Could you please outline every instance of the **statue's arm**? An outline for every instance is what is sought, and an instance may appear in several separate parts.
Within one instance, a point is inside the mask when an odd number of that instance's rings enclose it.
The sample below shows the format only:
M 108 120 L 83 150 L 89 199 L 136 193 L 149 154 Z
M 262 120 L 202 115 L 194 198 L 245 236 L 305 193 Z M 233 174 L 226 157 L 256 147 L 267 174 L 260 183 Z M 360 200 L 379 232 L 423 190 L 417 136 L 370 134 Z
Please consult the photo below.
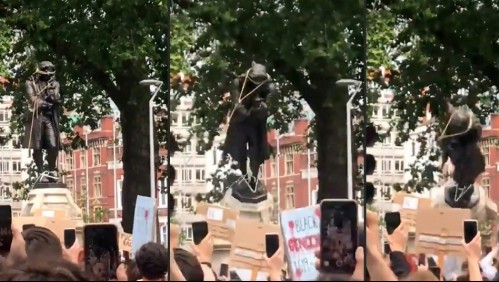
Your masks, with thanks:
M 249 116 L 250 114 L 250 110 L 246 109 L 246 107 L 239 101 L 240 97 L 240 82 L 238 78 L 237 78 L 233 80 L 231 90 L 231 102 L 233 106 L 234 112 L 232 118 L 233 119 L 240 120 L 245 118 Z
M 30 80 L 29 80 L 25 82 L 25 96 L 31 108 L 35 108 L 35 104 L 37 108 L 38 107 L 42 104 L 42 100 L 39 95 L 38 97 L 34 86 L 34 82 Z
M 58 81 L 53 81 L 51 84 L 51 88 L 49 89 L 49 93 L 51 102 L 55 104 L 59 104 L 61 99 L 60 92 L 60 85 Z

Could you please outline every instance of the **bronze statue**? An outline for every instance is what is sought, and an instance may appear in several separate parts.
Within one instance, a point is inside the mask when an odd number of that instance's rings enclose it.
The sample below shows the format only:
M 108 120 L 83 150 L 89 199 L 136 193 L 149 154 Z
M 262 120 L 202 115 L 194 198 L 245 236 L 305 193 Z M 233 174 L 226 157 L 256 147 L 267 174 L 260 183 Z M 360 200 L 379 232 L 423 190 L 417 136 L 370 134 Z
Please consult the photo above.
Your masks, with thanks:
M 35 73 L 30 79 L 26 81 L 26 96 L 29 110 L 26 114 L 25 122 L 24 147 L 29 149 L 33 149 L 33 157 L 39 176 L 39 182 L 58 182 L 57 161 L 58 153 L 62 148 L 62 144 L 60 138 L 59 117 L 60 95 L 60 84 L 55 78 L 55 67 L 51 62 L 43 61 L 38 66 Z M 44 148 L 47 152 L 46 160 L 48 164 L 48 171 L 44 171 L 43 164 L 44 166 L 43 152 Z
M 232 160 L 234 165 L 241 171 L 245 181 L 255 193 L 258 186 L 258 175 L 260 166 L 270 157 L 271 149 L 268 143 L 267 134 L 267 119 L 270 115 L 268 104 L 271 95 L 275 90 L 275 86 L 266 70 L 265 66 L 253 62 L 252 67 L 243 74 L 233 80 L 233 86 L 230 97 L 232 108 L 229 113 L 227 122 L 229 124 L 225 141 L 223 148 L 224 157 Z M 247 168 L 247 159 L 249 158 L 251 175 L 248 175 Z

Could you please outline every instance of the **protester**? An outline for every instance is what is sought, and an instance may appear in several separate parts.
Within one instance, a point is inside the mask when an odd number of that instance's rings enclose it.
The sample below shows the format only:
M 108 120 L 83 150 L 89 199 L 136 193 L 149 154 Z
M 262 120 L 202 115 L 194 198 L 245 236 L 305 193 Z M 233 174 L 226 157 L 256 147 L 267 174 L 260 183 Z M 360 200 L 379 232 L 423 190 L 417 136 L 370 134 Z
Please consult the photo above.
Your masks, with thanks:
M 168 250 L 162 245 L 158 243 L 150 242 L 140 247 L 140 248 L 135 255 L 135 260 L 138 269 L 142 277 L 139 281 L 166 281 L 165 277 L 168 271 Z

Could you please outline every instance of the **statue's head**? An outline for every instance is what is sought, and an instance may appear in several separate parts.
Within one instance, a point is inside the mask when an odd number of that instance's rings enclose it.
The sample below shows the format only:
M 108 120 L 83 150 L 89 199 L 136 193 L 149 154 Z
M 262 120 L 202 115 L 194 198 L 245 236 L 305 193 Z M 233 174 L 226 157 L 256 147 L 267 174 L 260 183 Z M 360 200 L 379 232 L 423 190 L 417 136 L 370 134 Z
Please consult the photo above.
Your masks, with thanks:
M 447 117 L 438 141 L 443 153 L 443 159 L 444 163 L 450 162 L 453 168 L 449 173 L 449 177 L 453 179 L 457 186 L 455 187 L 449 187 L 448 193 L 454 194 L 463 192 L 464 194 L 460 197 L 449 197 L 453 199 L 460 199 L 461 204 L 456 201 L 455 205 L 461 206 L 468 202 L 472 201 L 471 197 L 474 193 L 474 189 L 458 191 L 458 188 L 468 187 L 474 184 L 476 179 L 485 169 L 485 161 L 478 144 L 481 137 L 482 129 L 479 121 L 473 112 L 467 108 L 456 108 L 447 102 Z
M 36 70 L 36 74 L 38 74 L 41 80 L 48 80 L 52 78 L 55 74 L 55 68 L 54 64 L 49 61 L 43 61 L 39 63 Z
M 257 62 L 252 62 L 252 65 L 248 72 L 248 79 L 252 82 L 256 84 L 260 84 L 269 80 L 270 78 L 269 74 L 267 73 L 266 68 L 264 65 L 256 63 Z

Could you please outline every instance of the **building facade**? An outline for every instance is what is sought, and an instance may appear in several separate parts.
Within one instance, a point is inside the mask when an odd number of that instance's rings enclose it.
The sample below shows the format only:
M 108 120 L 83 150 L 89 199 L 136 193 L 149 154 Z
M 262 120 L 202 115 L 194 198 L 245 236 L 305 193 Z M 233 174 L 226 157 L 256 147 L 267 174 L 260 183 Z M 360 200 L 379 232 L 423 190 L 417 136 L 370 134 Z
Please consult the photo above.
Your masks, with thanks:
M 495 203 L 499 205 L 499 114 L 492 114 L 490 118 L 489 124 L 483 127 L 482 136 L 480 143 L 480 147 L 485 160 L 486 167 L 484 172 L 477 181 L 488 191 L 489 196 Z

